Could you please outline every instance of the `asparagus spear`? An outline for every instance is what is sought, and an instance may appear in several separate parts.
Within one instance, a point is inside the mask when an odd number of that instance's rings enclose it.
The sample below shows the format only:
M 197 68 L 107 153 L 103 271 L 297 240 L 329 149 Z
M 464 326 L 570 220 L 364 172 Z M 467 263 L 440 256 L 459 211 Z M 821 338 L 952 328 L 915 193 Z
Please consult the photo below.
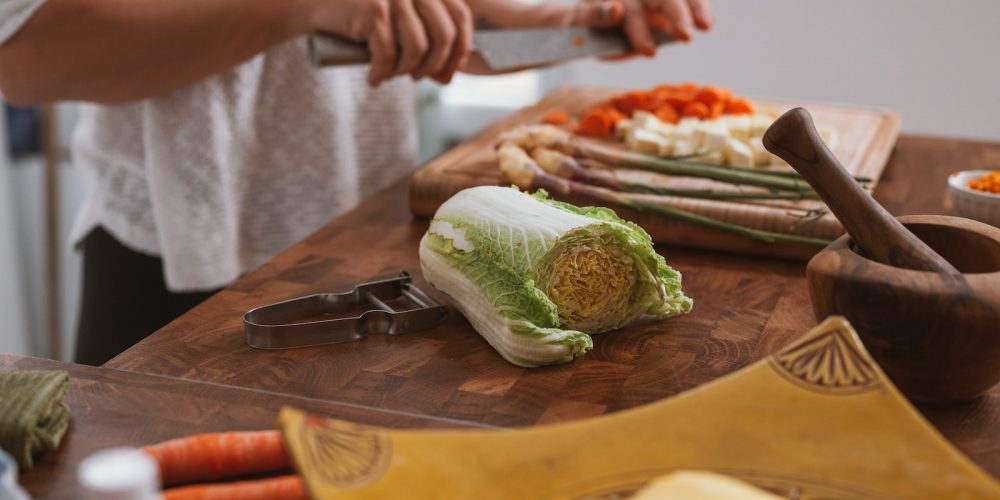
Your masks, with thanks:
M 564 157 L 560 160 L 567 163 L 566 170 L 570 178 L 590 184 L 602 186 L 621 191 L 637 192 L 695 198 L 729 200 L 745 200 L 749 199 L 766 200 L 791 200 L 818 199 L 818 194 L 811 190 L 805 191 L 771 191 L 767 192 L 755 191 L 730 191 L 706 189 L 689 189 L 673 188 L 638 182 L 621 180 L 603 173 L 611 168 L 592 159 L 577 160 L 573 157 L 556 152 Z M 543 169 L 555 175 L 566 176 L 553 171 L 546 167 L 543 163 L 535 154 L 544 149 L 536 148 L 532 154 Z
M 748 237 L 759 241 L 770 242 L 781 241 L 820 247 L 825 247 L 830 241 L 822 239 L 758 230 L 647 201 L 630 194 L 616 192 L 603 187 L 589 185 L 579 181 L 552 174 L 544 170 L 519 146 L 510 142 L 504 142 L 499 145 L 497 152 L 501 170 L 505 178 L 519 187 L 528 190 L 544 189 L 560 195 L 576 194 L 606 203 L 614 203 L 688 222 Z

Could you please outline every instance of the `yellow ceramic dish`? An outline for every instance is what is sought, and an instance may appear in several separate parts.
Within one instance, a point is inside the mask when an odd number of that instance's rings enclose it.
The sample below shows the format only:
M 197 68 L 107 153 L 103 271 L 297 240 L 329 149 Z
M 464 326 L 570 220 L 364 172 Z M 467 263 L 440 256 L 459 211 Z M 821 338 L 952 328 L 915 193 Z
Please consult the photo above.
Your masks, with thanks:
M 279 421 L 294 460 L 314 498 L 384 498 L 485 499 L 617 498 L 636 491 L 652 478 L 680 469 L 701 469 L 733 476 L 778 494 L 794 498 L 897 498 L 918 499 L 999 498 L 1000 484 L 955 449 L 902 396 L 872 360 L 848 322 L 832 317 L 780 352 L 728 376 L 672 398 L 610 415 L 568 423 L 511 430 L 414 431 L 387 429 L 313 417 L 286 407 Z

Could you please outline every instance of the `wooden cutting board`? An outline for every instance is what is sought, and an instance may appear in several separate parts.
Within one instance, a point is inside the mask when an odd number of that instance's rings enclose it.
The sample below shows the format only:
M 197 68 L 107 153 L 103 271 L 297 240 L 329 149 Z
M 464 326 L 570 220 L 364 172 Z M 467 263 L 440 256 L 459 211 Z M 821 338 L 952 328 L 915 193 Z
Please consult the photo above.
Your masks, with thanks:
M 442 203 L 460 190 L 481 185 L 503 185 L 492 146 L 501 133 L 519 125 L 536 124 L 546 112 L 557 109 L 578 115 L 587 107 L 622 91 L 618 88 L 567 86 L 552 92 L 538 103 L 492 124 L 468 140 L 432 160 L 413 174 L 410 201 L 412 213 L 421 216 L 432 216 Z M 827 104 L 756 100 L 759 111 L 777 115 L 793 107 L 802 106 L 809 110 L 817 124 L 835 128 L 838 138 L 833 152 L 853 175 L 871 178 L 873 190 L 897 141 L 900 123 L 899 113 L 883 109 Z M 651 200 L 707 216 L 764 230 L 830 239 L 834 239 L 845 231 L 819 200 L 787 201 L 724 201 L 648 195 Z M 627 207 L 611 206 L 621 217 L 638 223 L 659 243 L 803 260 L 809 260 L 819 249 L 793 244 L 766 243 L 638 211 Z M 675 187 L 713 187 L 713 182 L 700 179 L 674 178 L 639 172 L 625 172 L 621 174 Z M 594 200 L 569 196 L 563 200 L 580 205 L 594 205 Z M 714 187 L 731 188 L 717 183 Z

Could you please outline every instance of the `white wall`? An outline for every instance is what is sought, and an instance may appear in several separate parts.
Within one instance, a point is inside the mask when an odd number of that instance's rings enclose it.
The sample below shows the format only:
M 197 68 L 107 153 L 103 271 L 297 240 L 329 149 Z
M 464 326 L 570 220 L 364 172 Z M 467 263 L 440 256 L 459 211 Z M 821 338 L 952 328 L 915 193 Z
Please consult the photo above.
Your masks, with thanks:
M 902 111 L 905 132 L 1000 141 L 1000 1 L 994 0 L 847 0 L 825 1 L 787 0 L 712 0 L 718 22 L 711 33 L 696 36 L 693 44 L 666 46 L 655 59 L 613 64 L 593 62 L 573 63 L 568 81 L 642 88 L 665 82 L 693 81 L 728 86 L 739 94 L 755 97 L 777 97 L 883 106 Z
M 28 354 L 28 329 L 25 304 L 22 285 L 24 281 L 19 256 L 19 249 L 17 244 L 14 208 L 12 197 L 13 189 L 11 178 L 12 169 L 7 155 L 6 132 L 6 116 L 0 107 L 0 353 Z

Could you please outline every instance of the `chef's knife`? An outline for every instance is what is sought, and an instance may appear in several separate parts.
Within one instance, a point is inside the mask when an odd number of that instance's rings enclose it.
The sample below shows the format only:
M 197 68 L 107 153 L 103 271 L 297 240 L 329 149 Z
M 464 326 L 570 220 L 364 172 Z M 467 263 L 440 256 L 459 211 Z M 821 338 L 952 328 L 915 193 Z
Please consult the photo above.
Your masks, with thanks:
M 556 27 L 549 28 L 509 29 L 476 31 L 473 35 L 474 52 L 478 53 L 492 70 L 505 70 L 551 63 L 592 56 L 605 57 L 623 55 L 633 51 L 623 32 L 616 30 L 595 30 L 583 27 Z M 322 34 L 312 34 L 309 39 L 309 56 L 315 66 L 335 66 L 367 63 L 370 59 L 370 53 L 365 45 Z M 672 41 L 668 35 L 655 31 L 654 39 L 658 45 Z

